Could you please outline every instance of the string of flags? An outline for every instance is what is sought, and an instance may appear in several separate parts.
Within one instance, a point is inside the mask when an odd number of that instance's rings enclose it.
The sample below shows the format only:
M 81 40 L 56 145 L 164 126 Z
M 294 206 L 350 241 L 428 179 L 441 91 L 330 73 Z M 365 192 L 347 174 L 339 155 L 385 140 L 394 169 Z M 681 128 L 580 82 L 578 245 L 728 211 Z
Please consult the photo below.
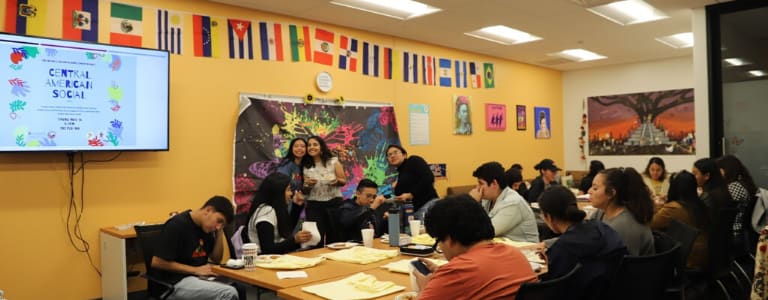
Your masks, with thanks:
M 109 27 L 109 40 L 104 42 L 117 45 L 154 48 L 168 51 L 173 54 L 203 57 L 282 62 L 312 62 L 367 76 L 430 86 L 462 88 L 495 88 L 493 63 L 452 59 L 402 50 L 358 39 L 345 34 L 340 34 L 315 26 L 264 21 L 255 21 L 190 13 L 111 2 L 107 3 L 99 0 L 63 0 L 62 11 L 58 12 L 44 1 L 6 0 L 5 31 L 12 33 L 44 36 L 74 40 L 99 42 L 99 23 Z M 99 5 L 110 5 L 109 21 L 100 20 Z M 60 34 L 49 32 L 48 21 L 62 23 Z M 192 49 L 185 49 L 184 40 L 192 38 Z

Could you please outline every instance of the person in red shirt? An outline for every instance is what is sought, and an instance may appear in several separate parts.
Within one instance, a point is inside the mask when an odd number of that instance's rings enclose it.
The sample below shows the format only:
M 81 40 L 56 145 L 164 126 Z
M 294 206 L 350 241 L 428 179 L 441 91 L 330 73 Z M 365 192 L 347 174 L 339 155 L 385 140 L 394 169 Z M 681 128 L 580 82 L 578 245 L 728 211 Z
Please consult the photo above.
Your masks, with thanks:
M 419 259 L 432 272 L 425 276 L 415 269 L 414 272 L 420 292 L 418 299 L 513 299 L 522 284 L 537 280 L 537 276 L 521 251 L 505 244 L 492 242 L 494 231 L 490 218 L 480 205 L 469 196 L 465 195 L 451 196 L 437 202 L 427 213 L 424 220 L 428 234 L 433 237 L 449 262 L 440 267 L 425 259 Z

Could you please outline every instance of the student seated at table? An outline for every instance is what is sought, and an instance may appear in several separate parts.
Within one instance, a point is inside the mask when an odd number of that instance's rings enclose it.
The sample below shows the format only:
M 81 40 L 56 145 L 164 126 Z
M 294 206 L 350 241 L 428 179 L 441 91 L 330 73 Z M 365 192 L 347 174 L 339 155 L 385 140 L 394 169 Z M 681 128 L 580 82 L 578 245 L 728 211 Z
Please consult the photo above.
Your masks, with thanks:
M 301 243 L 309 241 L 312 235 L 307 231 L 300 231 L 295 234 L 291 234 L 296 225 L 304 203 L 299 197 L 292 197 L 292 192 L 289 185 L 290 179 L 287 175 L 280 173 L 272 173 L 263 180 L 251 202 L 246 233 L 247 241 L 244 237 L 244 242 L 257 243 L 261 254 L 282 254 L 298 249 Z M 287 205 L 293 198 L 294 205 L 289 216 Z
M 345 200 L 339 208 L 339 221 L 344 232 L 344 239 L 362 241 L 361 229 L 369 228 L 374 229 L 374 236 L 378 237 L 383 234 L 387 224 L 385 218 L 386 209 L 390 206 L 385 203 L 385 197 L 377 194 L 378 185 L 370 179 L 362 179 L 358 184 L 354 198 Z
M 470 196 L 480 203 L 487 212 L 492 222 L 496 237 L 505 237 L 514 241 L 539 242 L 539 235 L 535 215 L 526 200 L 507 185 L 507 178 L 502 165 L 497 162 L 489 162 L 480 166 L 473 172 L 473 176 L 477 178 L 477 186 L 469 192 Z
M 234 219 L 234 208 L 229 199 L 221 196 L 213 196 L 201 208 L 194 210 L 188 210 L 172 217 L 166 222 L 158 242 L 154 250 L 151 266 L 155 276 L 161 280 L 174 284 L 174 291 L 167 299 L 223 299 L 227 300 L 238 299 L 238 291 L 232 286 L 222 282 L 205 280 L 200 278 L 214 276 L 210 262 L 220 262 L 223 254 L 223 243 L 217 242 L 217 238 L 224 237 L 223 227 Z
M 569 189 L 562 186 L 554 186 L 544 191 L 539 199 L 539 203 L 543 218 L 550 229 L 562 235 L 547 249 L 546 255 L 548 260 L 548 271 L 542 278 L 547 279 L 554 279 L 565 275 L 580 263 L 582 267 L 569 288 L 570 299 L 590 299 L 602 290 L 605 284 L 609 282 L 611 274 L 618 266 L 623 256 L 628 252 L 619 234 L 603 222 L 585 221 L 586 213 L 578 208 L 575 196 Z
M 418 287 L 422 290 L 418 299 L 514 299 L 522 283 L 538 280 L 525 256 L 517 248 L 501 243 L 493 243 L 494 231 L 491 221 L 486 212 L 474 199 L 467 195 L 450 196 L 436 202 L 425 216 L 425 225 L 428 234 L 436 239 L 438 248 L 442 250 L 444 255 L 449 262 L 439 267 L 428 260 L 420 259 L 431 272 L 427 277 L 414 269 Z

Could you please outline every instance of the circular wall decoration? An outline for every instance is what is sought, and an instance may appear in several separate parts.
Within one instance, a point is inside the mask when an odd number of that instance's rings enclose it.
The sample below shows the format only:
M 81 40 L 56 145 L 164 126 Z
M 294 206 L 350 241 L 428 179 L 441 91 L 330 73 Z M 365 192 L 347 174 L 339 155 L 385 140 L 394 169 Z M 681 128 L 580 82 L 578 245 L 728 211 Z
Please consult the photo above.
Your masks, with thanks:
M 316 84 L 318 89 L 322 92 L 326 93 L 330 91 L 332 89 L 333 85 L 333 80 L 331 76 L 328 72 L 319 72 L 316 77 Z

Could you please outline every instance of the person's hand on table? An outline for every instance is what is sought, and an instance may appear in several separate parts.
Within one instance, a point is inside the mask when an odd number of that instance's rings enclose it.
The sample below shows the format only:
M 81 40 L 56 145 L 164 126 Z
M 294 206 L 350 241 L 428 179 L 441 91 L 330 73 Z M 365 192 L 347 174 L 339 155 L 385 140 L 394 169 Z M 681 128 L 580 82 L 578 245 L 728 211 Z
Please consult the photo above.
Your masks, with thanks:
M 215 273 L 213 273 L 212 266 L 209 264 L 205 264 L 194 268 L 193 274 L 197 276 L 206 277 L 215 276 Z

